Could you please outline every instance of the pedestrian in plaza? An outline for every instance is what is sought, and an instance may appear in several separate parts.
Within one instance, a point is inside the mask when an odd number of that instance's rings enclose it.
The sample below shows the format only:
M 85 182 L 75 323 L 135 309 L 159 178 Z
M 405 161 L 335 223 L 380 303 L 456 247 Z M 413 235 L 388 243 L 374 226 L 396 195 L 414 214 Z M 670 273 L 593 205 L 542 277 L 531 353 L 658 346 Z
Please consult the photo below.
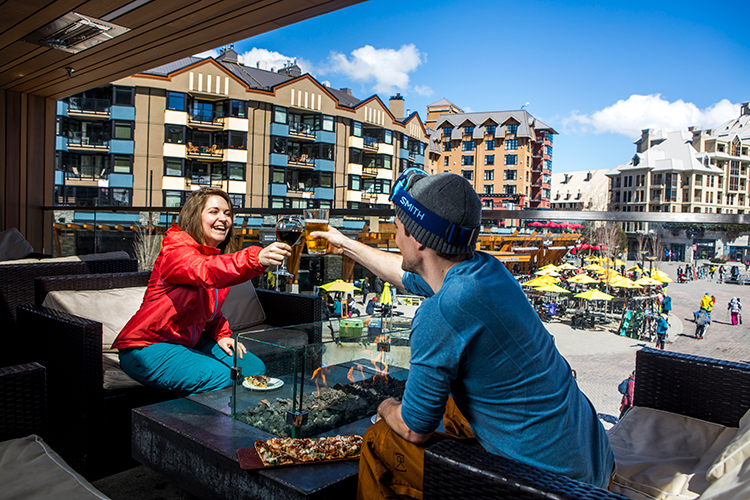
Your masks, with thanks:
M 375 311 L 375 307 L 377 302 L 377 297 L 373 296 L 371 300 L 368 301 L 366 307 L 365 311 L 367 315 L 373 315 Z
M 722 264 L 719 268 L 719 282 L 722 283 L 724 282 L 724 275 L 726 271 L 723 265 Z
M 732 325 L 738 325 L 740 321 L 740 317 L 742 306 L 740 301 L 738 297 L 733 297 L 728 304 L 728 309 L 731 315 Z
M 364 277 L 362 283 L 362 302 L 364 305 L 367 301 L 367 297 L 369 293 L 370 289 L 369 277 Z
M 374 282 L 374 292 L 378 298 L 379 298 L 383 291 L 383 281 L 380 277 L 376 276 Z
M 635 370 L 628 377 L 619 384 L 618 390 L 622 395 L 619 419 L 622 419 L 627 412 L 633 405 L 635 378 Z
M 702 309 L 697 312 L 696 318 L 696 328 L 695 335 L 696 339 L 703 339 L 706 331 L 711 322 L 711 316 L 706 310 Z
M 478 196 L 467 179 L 452 173 L 429 175 L 419 169 L 407 169 L 393 186 L 391 199 L 396 205 L 396 243 L 401 253 L 384 252 L 347 237 L 332 227 L 326 232 L 313 232 L 312 237 L 325 237 L 330 243 L 328 251 L 355 259 L 377 275 L 410 293 L 427 297 L 417 310 L 412 322 L 410 368 L 403 400 L 387 399 L 378 407 L 377 422 L 366 431 L 359 464 L 358 499 L 408 497 L 421 498 L 425 447 L 442 438 L 433 433 L 443 420 L 447 434 L 474 437 L 488 452 L 518 460 L 574 479 L 607 488 L 615 460 L 605 432 L 593 408 L 570 375 L 571 368 L 561 355 L 515 279 L 494 256 L 475 250 L 480 227 L 482 206 Z
M 662 311 L 665 315 L 666 313 L 668 316 L 672 309 L 671 301 L 671 297 L 665 293 L 662 303 Z
M 178 223 L 169 229 L 157 258 L 140 308 L 120 332 L 112 347 L 118 349 L 122 369 L 132 378 L 146 386 L 194 394 L 221 389 L 232 385 L 231 369 L 236 349 L 244 375 L 265 374 L 265 366 L 259 358 L 247 352 L 243 344 L 236 344 L 228 322 L 222 314 L 221 309 L 231 286 L 245 282 L 263 273 L 267 267 L 279 265 L 291 254 L 291 246 L 277 241 L 265 247 L 252 246 L 240 250 L 233 231 L 233 208 L 229 195 L 219 188 L 203 187 L 190 194 L 180 212 Z
M 711 280 L 713 280 L 715 276 L 716 266 L 714 265 L 713 264 L 710 268 L 710 272 L 709 272 Z
M 666 342 L 668 329 L 668 318 L 666 314 L 661 314 L 657 320 L 656 339 L 656 347 L 659 349 L 664 350 Z

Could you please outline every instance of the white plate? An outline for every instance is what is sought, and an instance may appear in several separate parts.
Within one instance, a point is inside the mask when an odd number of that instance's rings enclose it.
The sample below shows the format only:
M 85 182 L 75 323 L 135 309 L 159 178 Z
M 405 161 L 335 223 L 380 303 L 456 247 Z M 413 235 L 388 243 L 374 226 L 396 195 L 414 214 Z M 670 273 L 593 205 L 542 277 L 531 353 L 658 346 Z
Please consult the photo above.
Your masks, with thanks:
M 377 414 L 376 414 L 372 416 L 371 419 L 372 424 L 375 424 L 377 420 Z
M 251 386 L 247 380 L 243 380 L 242 386 L 247 389 L 257 391 L 268 391 L 277 389 L 283 386 L 284 384 L 283 380 L 269 377 L 268 380 L 268 384 L 266 388 L 260 388 Z

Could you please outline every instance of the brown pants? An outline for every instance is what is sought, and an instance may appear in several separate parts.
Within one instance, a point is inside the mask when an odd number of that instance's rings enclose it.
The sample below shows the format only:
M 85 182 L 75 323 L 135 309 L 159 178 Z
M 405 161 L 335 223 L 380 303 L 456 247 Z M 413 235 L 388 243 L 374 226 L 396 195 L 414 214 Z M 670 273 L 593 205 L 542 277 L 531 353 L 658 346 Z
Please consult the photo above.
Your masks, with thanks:
M 389 427 L 384 420 L 380 420 L 370 427 L 365 434 L 359 464 L 359 473 L 357 493 L 357 500 L 372 499 L 384 499 L 411 498 L 421 500 L 423 489 L 424 449 L 447 437 L 470 438 L 474 436 L 468 423 L 456 406 L 452 398 L 449 398 L 443 420 L 447 436 L 433 434 L 425 444 L 416 444 L 406 441 Z

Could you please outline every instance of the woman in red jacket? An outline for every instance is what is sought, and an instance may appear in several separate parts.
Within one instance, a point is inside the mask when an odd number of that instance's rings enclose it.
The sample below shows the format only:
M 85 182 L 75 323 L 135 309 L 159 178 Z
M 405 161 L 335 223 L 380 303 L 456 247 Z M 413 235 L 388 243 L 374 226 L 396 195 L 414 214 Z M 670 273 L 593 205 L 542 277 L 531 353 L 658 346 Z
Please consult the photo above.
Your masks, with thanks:
M 191 194 L 179 214 L 179 223 L 168 230 L 160 253 L 155 263 L 141 307 L 120 332 L 113 346 L 118 349 L 122 369 L 135 380 L 147 386 L 190 393 L 207 392 L 231 386 L 230 368 L 233 364 L 233 350 L 237 348 L 243 375 L 265 374 L 265 367 L 260 359 L 248 353 L 242 343 L 236 346 L 228 323 L 221 313 L 221 308 L 228 293 L 228 287 L 247 281 L 263 273 L 268 266 L 281 264 L 285 256 L 290 255 L 292 247 L 277 241 L 264 248 L 254 246 L 237 251 L 238 244 L 233 233 L 233 209 L 229 195 L 220 189 L 204 187 Z

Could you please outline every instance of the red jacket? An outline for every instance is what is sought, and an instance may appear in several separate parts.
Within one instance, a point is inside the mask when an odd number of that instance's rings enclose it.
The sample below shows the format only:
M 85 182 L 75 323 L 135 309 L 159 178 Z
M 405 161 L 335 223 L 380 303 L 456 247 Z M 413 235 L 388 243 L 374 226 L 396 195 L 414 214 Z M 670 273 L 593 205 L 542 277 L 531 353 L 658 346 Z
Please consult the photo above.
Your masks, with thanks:
M 123 328 L 112 346 L 119 349 L 145 346 L 160 342 L 173 343 L 192 347 L 199 341 L 201 333 L 205 330 L 218 340 L 231 335 L 229 324 L 220 311 L 229 291 L 228 287 L 248 280 L 263 273 L 265 269 L 257 260 L 261 247 L 249 247 L 235 253 L 221 255 L 219 249 L 199 244 L 187 233 L 174 226 L 168 231 L 154 266 L 141 307 Z

